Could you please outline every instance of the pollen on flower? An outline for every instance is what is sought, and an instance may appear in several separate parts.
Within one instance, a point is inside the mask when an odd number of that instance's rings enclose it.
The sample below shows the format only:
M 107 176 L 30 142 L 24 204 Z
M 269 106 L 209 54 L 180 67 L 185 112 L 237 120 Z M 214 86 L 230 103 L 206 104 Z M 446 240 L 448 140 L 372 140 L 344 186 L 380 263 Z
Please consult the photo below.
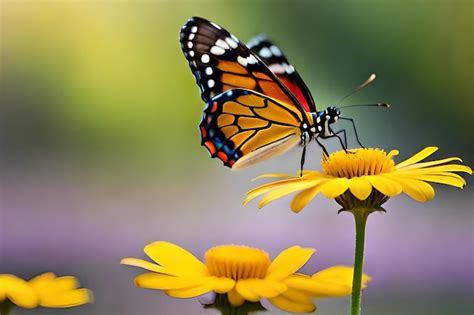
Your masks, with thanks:
M 246 246 L 236 245 L 221 245 L 208 250 L 205 255 L 206 264 L 208 268 L 210 275 L 229 278 L 236 280 L 242 279 L 257 278 L 263 279 L 267 272 L 269 266 L 271 262 L 268 254 L 264 251 L 259 249 Z
M 379 149 L 365 148 L 360 148 L 348 152 L 342 151 L 338 151 L 331 154 L 329 156 L 322 160 L 322 166 L 326 174 L 336 177 L 344 178 L 349 178 L 358 177 L 366 175 L 375 175 L 392 172 L 395 170 L 395 164 L 392 158 L 396 154 L 394 150 L 388 154 L 383 150 Z

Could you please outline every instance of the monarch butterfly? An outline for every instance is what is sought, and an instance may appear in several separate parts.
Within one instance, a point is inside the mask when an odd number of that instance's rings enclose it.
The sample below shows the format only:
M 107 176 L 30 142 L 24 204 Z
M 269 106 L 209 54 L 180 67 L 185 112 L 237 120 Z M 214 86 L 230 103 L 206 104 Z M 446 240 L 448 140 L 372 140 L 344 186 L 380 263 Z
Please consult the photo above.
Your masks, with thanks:
M 303 146 L 303 152 L 301 160 L 301 170 L 305 160 L 306 145 L 313 139 L 320 145 L 327 156 L 327 151 L 318 139 L 323 138 L 337 137 L 343 148 L 347 149 L 347 141 L 344 129 L 335 133 L 330 126 L 340 119 L 352 119 L 340 117 L 341 111 L 333 105 L 322 111 L 317 111 L 314 101 L 309 90 L 302 79 L 278 47 L 265 37 L 260 35 L 251 40 L 247 47 L 234 36 L 220 26 L 203 18 L 193 17 L 185 23 L 180 32 L 180 41 L 182 50 L 201 90 L 201 97 L 206 104 L 200 126 L 202 145 L 206 147 L 212 158 L 217 157 L 227 166 L 233 169 L 241 169 L 281 154 L 299 144 Z M 359 88 L 368 84 L 375 79 L 374 75 Z M 344 142 L 338 134 L 344 135 Z M 356 132 L 356 140 L 360 143 Z

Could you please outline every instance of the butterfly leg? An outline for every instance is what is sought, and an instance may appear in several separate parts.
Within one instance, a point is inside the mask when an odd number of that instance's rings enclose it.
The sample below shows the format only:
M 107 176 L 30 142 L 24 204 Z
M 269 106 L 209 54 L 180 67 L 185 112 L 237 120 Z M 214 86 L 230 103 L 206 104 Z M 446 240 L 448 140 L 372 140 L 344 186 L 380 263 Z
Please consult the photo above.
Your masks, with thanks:
M 363 146 L 359 138 L 355 124 L 353 119 L 350 118 L 340 117 L 340 119 L 347 120 L 351 122 L 353 127 L 356 139 L 359 145 L 363 148 L 365 148 L 364 144 Z
M 330 129 L 331 134 L 328 136 L 321 136 L 322 139 L 326 139 L 336 137 L 339 141 L 342 147 L 347 154 L 350 151 L 347 151 L 347 145 L 345 145 L 341 137 L 336 133 L 335 133 L 331 130 Z M 340 133 L 340 132 L 341 131 L 337 132 Z
M 345 129 L 342 129 L 334 133 L 337 135 L 341 133 L 343 134 L 344 141 L 345 147 L 346 148 L 348 148 L 348 144 L 347 140 L 346 131 Z
M 303 146 L 303 150 L 300 163 L 300 178 L 303 174 L 303 169 L 305 161 L 306 151 L 306 144 Z
M 329 155 L 329 154 L 325 147 L 318 139 L 318 137 L 313 138 L 315 139 L 315 140 L 322 149 L 323 151 L 324 156 L 328 157 Z

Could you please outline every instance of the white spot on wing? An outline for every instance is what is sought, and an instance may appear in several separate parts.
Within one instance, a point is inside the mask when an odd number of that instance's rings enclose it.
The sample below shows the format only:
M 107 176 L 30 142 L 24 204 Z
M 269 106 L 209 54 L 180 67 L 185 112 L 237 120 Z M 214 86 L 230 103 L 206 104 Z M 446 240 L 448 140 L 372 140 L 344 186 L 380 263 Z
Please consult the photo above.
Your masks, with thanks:
M 211 53 L 215 55 L 221 55 L 225 53 L 225 50 L 220 47 L 216 46 L 213 46 L 210 50 Z
M 285 69 L 285 72 L 289 74 L 293 73 L 294 72 L 294 68 L 290 65 L 286 64 L 288 63 L 284 63 L 282 64 Z
M 282 65 L 278 64 L 273 64 L 269 66 L 270 70 L 274 73 L 285 73 L 285 69 Z
M 240 56 L 238 56 L 237 59 L 238 63 L 245 67 L 247 66 L 247 58 L 244 58 Z
M 229 49 L 229 45 L 223 40 L 222 39 L 218 39 L 215 44 L 215 45 L 220 47 L 226 50 Z
M 189 56 L 194 57 L 195 54 L 194 51 L 190 50 L 192 51 L 189 51 Z
M 213 69 L 211 67 L 207 67 L 205 70 L 205 73 L 210 76 L 211 75 L 213 74 Z
M 201 62 L 203 63 L 207 63 L 211 60 L 210 59 L 209 55 L 205 54 L 204 53 L 201 57 Z
M 263 47 L 259 52 L 259 55 L 264 58 L 269 58 L 273 55 L 272 54 L 271 50 L 267 47 Z
M 281 51 L 277 46 L 273 45 L 269 47 L 271 48 L 270 49 L 273 54 L 274 55 L 279 57 L 282 56 L 282 52 Z
M 254 57 L 256 56 L 250 55 L 251 56 L 247 57 L 247 60 L 249 64 L 256 64 L 258 62 L 256 58 Z
M 190 31 L 192 32 L 190 33 L 196 33 L 198 29 L 198 27 L 197 26 L 193 26 Z
M 234 49 L 238 47 L 237 41 L 229 37 L 228 36 L 225 40 L 230 47 Z
M 190 40 L 187 44 L 187 46 L 190 50 L 193 46 L 193 44 Z
M 215 81 L 211 79 L 209 80 L 208 81 L 208 87 L 210 88 L 214 87 L 215 83 Z
M 195 36 L 195 35 L 196 34 L 193 33 L 189 34 L 188 38 L 189 40 L 193 40 Z

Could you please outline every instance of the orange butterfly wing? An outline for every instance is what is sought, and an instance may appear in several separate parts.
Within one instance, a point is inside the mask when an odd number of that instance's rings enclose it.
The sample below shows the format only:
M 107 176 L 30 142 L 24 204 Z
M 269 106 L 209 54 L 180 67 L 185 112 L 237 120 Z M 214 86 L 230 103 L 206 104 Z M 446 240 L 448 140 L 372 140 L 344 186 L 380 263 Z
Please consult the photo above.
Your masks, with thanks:
M 180 41 L 182 50 L 194 75 L 197 84 L 201 90 L 201 97 L 207 103 L 214 97 L 226 91 L 237 88 L 249 89 L 263 94 L 304 111 L 298 100 L 292 93 L 260 59 L 257 55 L 226 30 L 214 23 L 198 17 L 192 17 L 182 28 L 180 34 Z
M 204 112 L 200 127 L 202 138 L 202 143 L 208 150 L 212 157 L 216 157 L 223 161 L 225 165 L 234 169 L 240 169 L 281 154 L 298 144 L 301 136 L 300 125 L 303 118 L 301 112 L 292 106 L 254 91 L 243 89 L 233 89 L 212 99 L 208 104 Z

